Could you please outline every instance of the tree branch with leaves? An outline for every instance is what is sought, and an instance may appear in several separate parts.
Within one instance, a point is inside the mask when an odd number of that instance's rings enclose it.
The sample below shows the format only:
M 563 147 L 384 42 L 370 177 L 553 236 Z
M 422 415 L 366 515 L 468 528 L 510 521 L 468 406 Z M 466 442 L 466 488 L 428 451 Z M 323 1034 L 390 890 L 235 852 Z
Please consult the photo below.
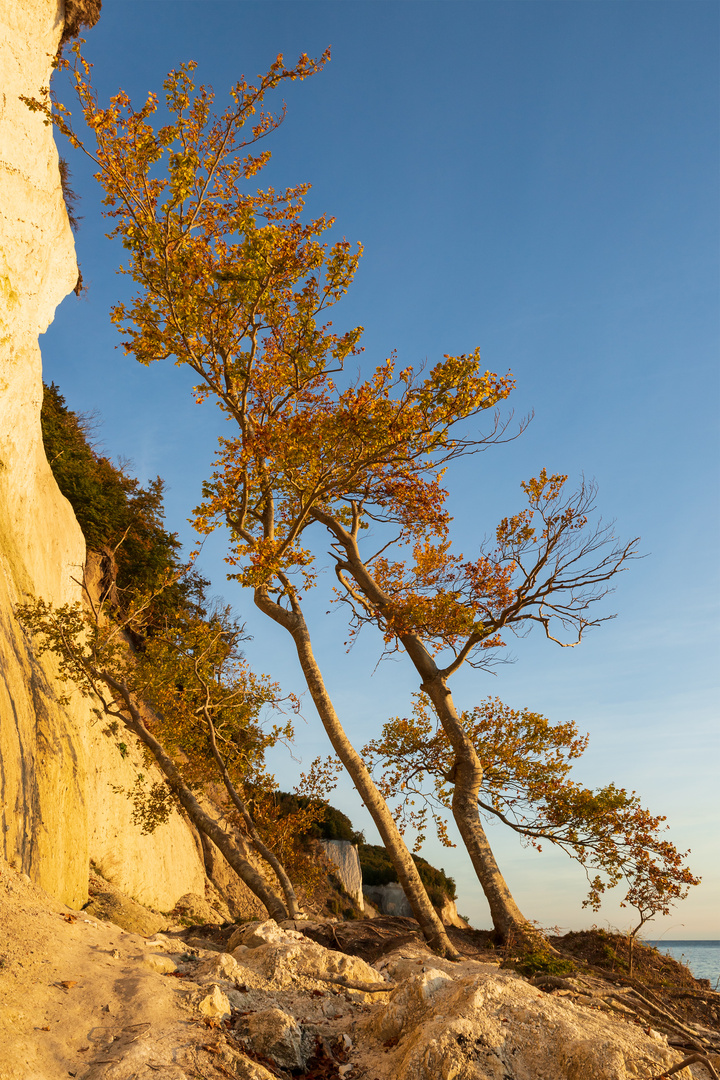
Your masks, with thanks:
M 544 841 L 562 850 L 582 866 L 590 886 L 584 905 L 597 912 L 605 892 L 624 881 L 626 892 L 619 904 L 636 908 L 642 919 L 633 933 L 656 914 L 665 914 L 699 881 L 684 864 L 689 852 L 679 852 L 666 838 L 665 816 L 652 814 L 642 806 L 637 794 L 611 784 L 594 790 L 581 786 L 570 776 L 574 761 L 584 753 L 590 737 L 579 733 L 575 723 L 553 724 L 540 714 L 525 709 L 516 710 L 491 697 L 470 712 L 465 712 L 459 717 L 483 765 L 483 782 L 476 802 L 484 819 L 499 821 L 515 832 L 525 844 L 541 852 Z M 417 694 L 410 718 L 397 717 L 385 724 L 381 737 L 370 742 L 362 751 L 381 776 L 380 789 L 395 805 L 395 813 L 403 832 L 412 827 L 421 843 L 431 820 L 442 843 L 450 845 L 446 816 L 452 807 L 452 791 L 455 781 L 455 760 L 452 745 L 424 695 Z

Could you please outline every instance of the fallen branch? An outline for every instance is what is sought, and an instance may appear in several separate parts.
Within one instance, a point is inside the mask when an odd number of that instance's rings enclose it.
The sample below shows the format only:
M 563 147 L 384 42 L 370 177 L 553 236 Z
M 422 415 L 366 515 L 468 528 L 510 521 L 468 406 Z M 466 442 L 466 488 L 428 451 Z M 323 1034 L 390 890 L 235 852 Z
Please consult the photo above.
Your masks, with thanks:
M 664 1080 L 674 1074 L 679 1072 L 687 1066 L 696 1063 L 702 1064 L 708 1071 L 713 1080 L 720 1080 L 718 1075 L 708 1057 L 702 1054 L 696 1053 L 685 1058 L 678 1064 L 658 1075 L 652 1078 L 652 1080 Z
M 368 993 L 389 992 L 397 988 L 397 984 L 388 982 L 378 983 L 368 983 L 350 980 L 341 976 L 329 976 L 317 974 L 312 977 L 322 981 L 338 985 L 347 989 L 352 989 Z
M 642 1002 L 651 1011 L 661 1016 L 669 1022 L 678 1030 L 693 1039 L 703 1041 L 704 1037 L 700 1032 L 687 1026 L 681 1021 L 679 1017 L 665 1008 L 650 1001 L 633 987 L 630 992 Z

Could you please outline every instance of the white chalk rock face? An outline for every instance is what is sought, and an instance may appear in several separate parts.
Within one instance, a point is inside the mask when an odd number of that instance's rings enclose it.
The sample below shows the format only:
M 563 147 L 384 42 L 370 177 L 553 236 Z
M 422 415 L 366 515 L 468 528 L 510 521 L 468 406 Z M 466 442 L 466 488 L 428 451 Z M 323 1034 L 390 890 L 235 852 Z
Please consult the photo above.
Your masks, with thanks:
M 413 917 L 413 912 L 401 885 L 397 883 L 390 883 L 382 886 L 364 886 L 363 890 L 364 894 L 378 909 L 382 914 L 406 917 Z
M 363 911 L 363 892 L 362 873 L 357 846 L 348 841 L 330 840 L 322 840 L 318 842 L 329 860 L 334 866 L 336 875 L 347 892 Z
M 112 793 L 108 783 L 131 789 L 137 769 L 136 760 L 123 759 L 111 740 L 104 736 L 87 703 L 75 697 L 70 707 L 58 704 L 54 664 L 48 657 L 40 659 L 14 616 L 15 605 L 35 595 L 57 605 L 79 600 L 85 552 L 84 539 L 70 506 L 57 487 L 44 454 L 41 435 L 42 374 L 38 335 L 47 329 L 58 303 L 74 288 L 78 275 L 73 241 L 62 196 L 57 153 L 51 130 L 19 100 L 20 95 L 35 96 L 51 81 L 51 61 L 61 37 L 63 4 L 56 0 L 4 0 L 0 8 L 0 70 L 2 74 L 2 104 L 0 110 L 0 522 L 0 785 L 2 854 L 50 894 L 77 908 L 87 901 L 88 861 L 93 857 L 105 877 L 142 904 L 168 911 L 183 892 L 204 892 L 204 870 L 191 833 L 177 814 L 153 836 L 143 837 L 131 821 L 132 808 L 124 796 Z

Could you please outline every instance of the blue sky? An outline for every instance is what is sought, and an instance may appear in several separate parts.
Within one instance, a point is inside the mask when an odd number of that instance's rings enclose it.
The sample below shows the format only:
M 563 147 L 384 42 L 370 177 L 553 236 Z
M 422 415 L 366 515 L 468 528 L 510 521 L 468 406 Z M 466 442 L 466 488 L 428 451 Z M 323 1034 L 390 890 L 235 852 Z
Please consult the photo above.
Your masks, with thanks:
M 261 183 L 312 183 L 307 212 L 335 215 L 337 233 L 366 247 L 356 282 L 335 316 L 336 327 L 365 326 L 363 365 L 375 365 L 397 349 L 402 366 L 480 347 L 488 369 L 513 372 L 519 386 L 510 401 L 517 417 L 535 412 L 523 437 L 466 462 L 450 476 L 456 549 L 468 555 L 503 515 L 519 507 L 519 482 L 546 468 L 598 481 L 600 510 L 623 537 L 641 536 L 644 557 L 622 575 L 604 610 L 619 617 L 591 634 L 579 649 L 561 650 L 533 635 L 513 645 L 514 662 L 492 676 L 462 671 L 453 684 L 461 708 L 492 694 L 560 721 L 574 719 L 592 738 L 577 777 L 592 785 L 613 782 L 638 790 L 652 811 L 667 813 L 676 846 L 693 849 L 692 867 L 705 881 L 674 914 L 651 925 L 650 937 L 720 937 L 720 862 L 717 833 L 718 508 L 718 6 L 703 2 L 235 2 L 231 0 L 104 0 L 103 13 L 85 48 L 102 99 L 122 86 L 137 102 L 183 60 L 194 59 L 220 99 L 231 82 L 266 70 L 279 51 L 289 60 L 332 47 L 332 62 L 319 76 L 287 89 L 288 118 L 270 143 L 274 158 Z M 98 191 L 80 155 L 60 149 L 70 162 L 83 220 L 76 242 L 88 293 L 65 300 L 42 343 L 46 381 L 57 381 L 72 409 L 101 413 L 103 452 L 130 460 L 138 477 L 167 480 L 167 524 L 191 542 L 186 520 L 197 500 L 220 426 L 214 407 L 193 405 L 186 376 L 173 367 L 144 369 L 120 352 L 107 312 L 128 286 L 114 272 L 122 252 L 105 238 Z M 404 661 L 376 666 L 380 649 L 370 634 L 346 657 L 342 620 L 319 595 L 310 612 L 319 658 L 351 738 L 360 746 L 389 716 L 406 713 L 415 679 Z M 544 926 L 627 925 L 633 917 L 610 900 L 597 918 L 582 910 L 583 875 L 566 857 L 523 850 L 497 826 L 489 834 L 522 911 Z M 222 537 L 208 541 L 201 560 L 215 587 L 248 618 L 252 662 L 291 689 L 301 685 L 289 644 L 224 577 Z M 486 904 L 463 854 L 428 844 L 425 854 L 457 878 L 460 910 L 487 926 Z M 308 703 L 295 754 L 306 763 L 328 746 Z M 352 790 L 343 785 L 333 798 L 372 839 L 373 831 Z M 290 787 L 299 767 L 287 755 L 276 762 L 280 782 Z

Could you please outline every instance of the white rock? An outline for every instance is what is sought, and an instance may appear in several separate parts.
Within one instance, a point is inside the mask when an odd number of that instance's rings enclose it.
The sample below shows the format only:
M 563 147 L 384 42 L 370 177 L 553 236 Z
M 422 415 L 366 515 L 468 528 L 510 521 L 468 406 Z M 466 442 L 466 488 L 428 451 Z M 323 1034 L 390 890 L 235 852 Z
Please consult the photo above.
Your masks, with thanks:
M 227 953 L 219 953 L 200 961 L 193 969 L 193 975 L 197 977 L 210 977 L 225 979 L 232 981 L 238 979 L 240 975 L 240 968 L 235 958 Z
M 276 1075 L 270 1072 L 263 1066 L 259 1063 L 245 1057 L 238 1057 L 233 1062 L 233 1069 L 238 1080 L 277 1080 Z
M 465 929 L 469 927 L 469 923 L 458 914 L 455 901 L 447 898 L 442 907 L 438 909 L 438 913 L 444 925 Z
M 143 958 L 145 965 L 154 971 L 163 974 L 171 973 L 178 970 L 176 963 L 168 956 L 158 953 L 148 953 Z
M 238 946 L 243 945 L 250 948 L 256 948 L 268 944 L 282 944 L 297 941 L 305 941 L 304 935 L 294 930 L 281 928 L 273 918 L 261 923 L 252 923 L 235 931 L 228 942 L 226 947 L 228 952 L 232 953 Z
M 398 1035 L 400 1039 L 392 1080 L 539 1080 L 631 1080 L 658 1074 L 678 1059 L 667 1046 L 646 1035 L 642 1030 L 611 1015 L 580 1007 L 567 999 L 544 995 L 522 980 L 501 974 L 468 977 L 437 986 L 424 1008 L 408 1008 Z M 387 1022 L 385 1026 L 373 1016 L 367 1026 L 367 1034 L 380 1039 L 390 1027 L 391 1013 L 387 1005 L 383 1011 Z
M 327 949 L 303 937 L 301 941 L 292 941 L 286 944 L 270 944 L 258 947 L 243 956 L 243 964 L 267 978 L 275 988 L 284 988 L 300 977 L 325 982 L 328 989 L 337 989 L 331 984 L 326 984 L 327 977 L 343 977 L 351 981 L 378 983 L 378 972 L 363 960 Z M 378 994 L 366 995 L 361 998 L 376 999 Z
M 318 842 L 328 858 L 335 868 L 334 872 L 347 892 L 363 910 L 364 906 L 363 895 L 362 873 L 357 846 L 347 841 L 331 840 L 322 840 Z
M 213 1019 L 223 1019 L 230 1016 L 231 1010 L 229 999 L 223 991 L 217 985 L 213 987 L 212 992 L 201 998 L 198 1004 L 199 1011 L 206 1017 Z
M 368 1033 L 374 1035 L 381 1043 L 398 1037 L 406 1026 L 411 1025 L 424 1013 L 429 1002 L 441 991 L 453 983 L 452 977 L 442 971 L 433 968 L 411 978 L 392 992 L 389 1002 L 374 1013 L 368 1025 Z

